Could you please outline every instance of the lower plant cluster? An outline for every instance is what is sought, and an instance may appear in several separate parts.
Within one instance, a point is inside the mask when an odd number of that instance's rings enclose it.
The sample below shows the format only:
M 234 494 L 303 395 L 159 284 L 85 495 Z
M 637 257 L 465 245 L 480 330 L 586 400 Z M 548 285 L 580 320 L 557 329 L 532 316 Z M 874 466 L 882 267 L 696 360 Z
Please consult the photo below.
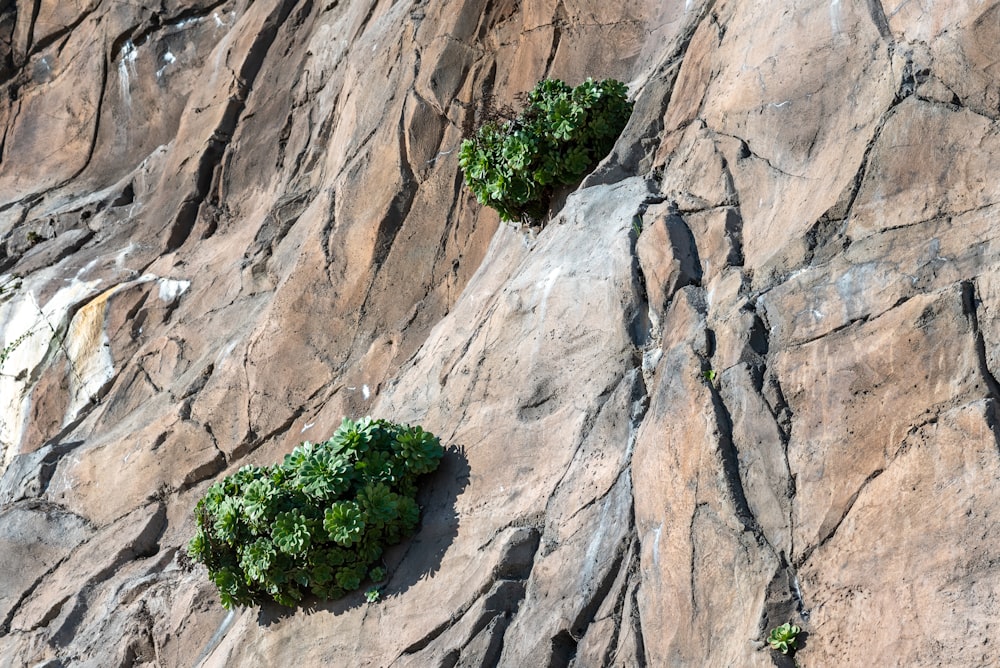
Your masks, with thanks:
M 209 488 L 194 510 L 198 529 L 187 548 L 193 559 L 205 564 L 226 608 L 274 601 L 293 608 L 308 592 L 322 599 L 335 599 L 359 588 L 366 577 L 377 583 L 385 579 L 385 570 L 377 565 L 385 548 L 413 534 L 421 515 L 415 498 L 418 477 L 436 470 L 444 453 L 438 438 L 420 428 L 367 418 L 354 422 L 346 418 L 331 439 L 317 444 L 303 442 L 279 464 L 265 467 L 245 466 Z

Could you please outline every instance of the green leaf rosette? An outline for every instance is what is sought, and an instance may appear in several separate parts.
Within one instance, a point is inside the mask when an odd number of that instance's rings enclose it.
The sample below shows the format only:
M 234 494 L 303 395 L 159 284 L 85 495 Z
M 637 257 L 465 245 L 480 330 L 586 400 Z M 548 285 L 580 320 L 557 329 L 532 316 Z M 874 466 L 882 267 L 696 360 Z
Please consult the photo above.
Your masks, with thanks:
M 467 185 L 480 203 L 495 209 L 503 221 L 537 220 L 546 213 L 554 187 L 576 182 L 610 151 L 631 115 L 632 103 L 628 101 L 625 83 L 611 79 L 596 82 L 589 78 L 574 89 L 560 80 L 548 79 L 539 82 L 528 95 L 526 108 L 514 119 L 488 121 L 480 126 L 473 136 L 464 140 L 460 146 L 459 161 Z
M 226 608 L 271 602 L 295 607 L 307 593 L 324 599 L 337 598 L 360 588 L 366 576 L 377 582 L 386 579 L 385 569 L 376 564 L 386 548 L 413 534 L 420 520 L 420 510 L 415 498 L 418 477 L 436 470 L 444 453 L 438 438 L 420 428 L 367 418 L 354 422 L 346 418 L 331 439 L 315 444 L 306 441 L 295 448 L 280 464 L 264 467 L 246 466 L 210 487 L 195 508 L 197 531 L 187 546 L 189 555 L 206 566 Z

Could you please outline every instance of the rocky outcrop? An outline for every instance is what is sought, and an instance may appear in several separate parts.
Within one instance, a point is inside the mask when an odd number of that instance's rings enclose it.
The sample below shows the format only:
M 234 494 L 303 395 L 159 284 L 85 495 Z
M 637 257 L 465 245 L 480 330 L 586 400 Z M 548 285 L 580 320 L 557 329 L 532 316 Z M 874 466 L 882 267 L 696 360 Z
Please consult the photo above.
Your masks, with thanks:
M 786 665 L 764 642 L 769 629 L 788 620 L 802 626 L 798 665 L 992 665 L 1000 661 L 995 635 L 1000 574 L 997 411 L 1000 290 L 992 231 L 1000 197 L 988 170 L 997 154 L 998 82 L 991 54 L 1000 34 L 1000 3 L 778 2 L 765 7 L 722 0 L 612 3 L 476 1 L 171 0 L 158 4 L 0 0 L 0 344 L 0 559 L 0 666 L 267 665 L 451 666 Z M 274 462 L 301 440 L 326 438 L 347 414 L 423 424 L 450 449 L 419 498 L 425 513 L 419 534 L 386 555 L 391 577 L 377 605 L 359 594 L 302 609 L 222 609 L 204 571 L 185 557 L 195 502 L 213 480 L 245 464 Z M 533 231 L 502 225 L 463 188 L 456 148 L 489 99 L 509 104 L 543 76 L 627 80 L 636 110 L 610 156 Z

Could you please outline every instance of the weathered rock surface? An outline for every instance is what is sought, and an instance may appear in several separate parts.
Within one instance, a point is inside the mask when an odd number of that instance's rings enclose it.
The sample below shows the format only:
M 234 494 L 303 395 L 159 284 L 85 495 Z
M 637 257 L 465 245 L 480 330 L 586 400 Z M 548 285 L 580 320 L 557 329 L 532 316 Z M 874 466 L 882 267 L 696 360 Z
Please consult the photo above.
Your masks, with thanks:
M 763 642 L 770 628 L 790 620 L 802 627 L 798 665 L 997 665 L 1000 609 L 1000 433 L 997 428 L 1000 354 L 1000 248 L 995 240 L 1000 188 L 989 175 L 999 153 L 998 2 L 778 2 L 765 6 L 722 0 L 587 2 L 193 0 L 137 3 L 0 0 L 0 564 L 0 666 L 226 666 L 231 665 L 502 666 L 785 665 Z M 299 610 L 223 610 L 203 570 L 184 557 L 195 502 L 210 482 L 244 464 L 274 462 L 301 440 L 325 438 L 347 414 L 421 423 L 451 448 L 421 496 L 421 532 L 386 556 L 392 576 L 377 606 L 357 595 Z M 508 104 L 544 76 L 628 80 L 636 111 L 611 154 L 535 233 L 504 227 L 463 188 L 455 149 L 489 97 Z

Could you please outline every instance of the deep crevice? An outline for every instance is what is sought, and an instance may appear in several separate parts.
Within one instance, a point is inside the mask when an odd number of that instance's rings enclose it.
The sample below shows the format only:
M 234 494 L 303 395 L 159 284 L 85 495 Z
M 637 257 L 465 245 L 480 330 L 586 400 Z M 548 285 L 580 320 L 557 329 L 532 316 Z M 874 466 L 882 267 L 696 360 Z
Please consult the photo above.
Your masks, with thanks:
M 181 22 L 204 18 L 230 0 L 219 0 L 207 6 L 190 7 L 183 9 L 176 14 L 168 17 L 162 17 L 154 11 L 149 18 L 149 24 L 138 32 L 134 32 L 136 26 L 130 27 L 127 31 L 120 34 L 113 40 L 110 55 L 112 60 L 117 59 L 121 53 L 124 44 L 130 40 L 135 47 L 143 45 L 153 34 L 172 27 L 176 27 Z
M 912 71 L 912 56 L 908 56 L 907 62 L 909 66 L 909 72 L 905 66 L 895 98 L 878 120 L 871 137 L 865 148 L 861 161 L 850 186 L 850 192 L 843 217 L 845 221 L 850 219 L 853 209 L 867 173 L 872 151 L 878 142 L 886 124 L 893 114 L 900 103 L 907 97 L 913 93 L 912 87 L 909 83 L 913 76 Z M 868 2 L 878 4 L 880 0 L 868 0 Z M 845 242 L 848 246 L 852 240 L 848 237 Z M 890 53 L 894 45 L 890 44 Z
M 979 369 L 992 399 L 1000 402 L 1000 384 L 989 368 L 984 335 L 979 324 L 978 315 L 979 301 L 976 294 L 976 289 L 974 281 L 968 280 L 961 283 L 963 311 L 970 322 L 975 340 L 975 345 Z
M 612 612 L 613 628 L 611 635 L 607 642 L 607 647 L 602 660 L 602 666 L 612 666 L 622 633 L 624 622 L 624 610 L 629 595 L 635 583 L 634 579 L 639 567 L 639 559 L 640 543 L 635 529 L 634 514 L 634 505 L 630 517 L 630 527 L 631 541 L 625 553 L 625 560 L 622 565 L 626 572 L 625 577 L 617 594 Z
M 549 54 L 543 69 L 544 74 L 543 78 L 549 78 L 552 65 L 557 54 L 561 39 L 561 25 L 563 24 L 566 11 L 562 0 L 559 0 L 553 13 L 554 17 L 552 22 L 553 36 Z
M 72 34 L 74 30 L 78 27 L 99 7 L 99 3 L 91 9 L 85 12 L 76 19 L 69 25 L 56 31 L 42 39 L 36 44 L 30 44 L 30 40 L 34 40 L 34 35 L 35 21 L 37 17 L 37 12 L 33 17 L 29 37 L 29 43 L 25 59 L 26 63 L 31 56 L 35 55 L 64 37 Z M 35 7 L 39 8 L 40 4 L 40 0 L 36 0 Z M 96 109 L 100 110 L 100 104 Z
M 757 535 L 763 536 L 761 529 L 751 509 L 745 493 L 739 463 L 739 453 L 733 438 L 733 424 L 731 415 L 718 390 L 713 384 L 709 383 L 718 433 L 718 452 L 720 457 L 724 478 L 738 518 L 747 530 Z
M 789 563 L 784 553 L 779 553 L 779 565 L 766 588 L 764 604 L 757 631 L 762 636 L 766 636 L 769 629 L 789 621 L 796 615 L 803 620 L 808 621 L 810 612 L 805 606 L 798 583 L 798 575 L 794 566 Z
M 380 3 L 375 0 L 370 0 L 370 5 L 358 28 L 354 33 L 351 40 L 351 43 L 356 43 L 359 41 L 359 37 L 363 34 L 375 11 Z
M 404 648 L 400 654 L 401 657 L 418 653 L 427 647 L 435 640 L 452 627 L 470 610 L 475 603 L 489 592 L 497 582 L 491 579 L 481 587 L 445 621 L 434 628 L 421 638 Z
M 227 101 L 221 120 L 211 135 L 204 150 L 198 159 L 195 190 L 183 201 L 177 214 L 171 224 L 165 240 L 165 251 L 170 252 L 182 246 L 192 231 L 202 206 L 217 180 L 223 157 L 236 132 L 239 121 L 268 52 L 276 39 L 280 28 L 299 0 L 283 0 L 264 21 L 254 42 L 248 50 L 239 72 L 233 74 L 237 85 L 237 93 Z
M 887 17 L 882 6 L 881 0 L 866 0 L 866 2 L 871 18 L 881 37 L 885 40 L 891 42 L 892 38 L 891 31 Z
M 639 586 L 637 582 L 631 591 L 631 606 L 632 612 L 630 621 L 631 621 L 636 647 L 636 668 L 647 668 L 648 664 L 643 633 L 641 616 L 638 598 Z
M 32 41 L 34 38 L 35 27 L 40 10 L 42 0 L 33 0 L 32 6 L 26 38 L 24 45 L 24 52 L 20 54 L 15 53 L 15 64 L 20 67 L 27 62 L 32 50 Z
M 387 212 L 377 226 L 376 234 L 375 251 L 373 259 L 373 275 L 377 275 L 388 256 L 394 242 L 409 214 L 418 189 L 418 184 L 406 150 L 406 130 L 404 124 L 404 116 L 401 112 L 397 130 L 397 138 L 401 176 L 401 183 L 398 191 L 392 199 Z
M 73 552 L 71 552 L 51 566 L 46 572 L 42 574 L 31 584 L 11 607 L 8 613 L 0 625 L 0 638 L 4 637 L 11 633 L 11 625 L 15 617 L 24 603 L 31 597 L 41 584 L 65 562 Z M 63 602 L 59 602 L 60 609 Z

